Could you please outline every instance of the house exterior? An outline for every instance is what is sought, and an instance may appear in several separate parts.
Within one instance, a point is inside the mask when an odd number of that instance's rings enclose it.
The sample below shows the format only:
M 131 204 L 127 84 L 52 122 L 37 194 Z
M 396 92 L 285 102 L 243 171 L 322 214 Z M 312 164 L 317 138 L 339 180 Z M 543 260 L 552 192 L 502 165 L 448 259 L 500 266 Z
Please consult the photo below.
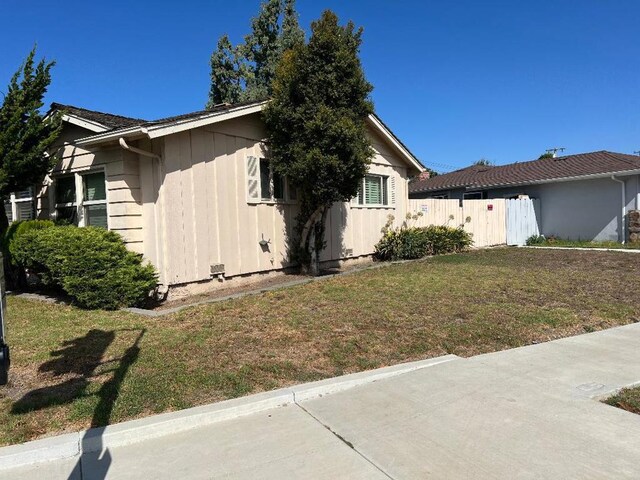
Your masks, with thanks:
M 270 169 L 264 142 L 266 135 L 260 113 L 267 102 L 219 106 L 211 110 L 151 121 L 118 116 L 54 103 L 51 109 L 63 112 L 64 129 L 57 153 L 59 161 L 42 186 L 34 195 L 34 213 L 39 218 L 55 218 L 84 226 L 100 226 L 119 233 L 131 249 L 144 255 L 158 270 L 160 283 L 166 287 L 208 282 L 214 278 L 232 278 L 283 269 L 292 265 L 287 240 L 292 234 L 298 209 L 297 194 L 285 178 L 279 178 Z M 352 202 L 335 204 L 327 217 L 326 247 L 321 256 L 322 262 L 352 259 L 371 254 L 389 215 L 394 215 L 398 224 L 406 214 L 409 178 L 423 171 L 422 165 L 382 122 L 372 114 L 366 121 L 375 155 L 359 195 Z
M 626 212 L 640 207 L 640 156 L 604 151 L 593 152 L 496 166 L 474 165 L 460 170 L 430 178 L 411 182 L 409 198 L 428 198 L 471 199 L 514 198 L 525 196 L 540 199 L 539 226 L 540 232 L 546 236 L 554 235 L 560 238 L 601 241 L 605 240 L 626 241 Z

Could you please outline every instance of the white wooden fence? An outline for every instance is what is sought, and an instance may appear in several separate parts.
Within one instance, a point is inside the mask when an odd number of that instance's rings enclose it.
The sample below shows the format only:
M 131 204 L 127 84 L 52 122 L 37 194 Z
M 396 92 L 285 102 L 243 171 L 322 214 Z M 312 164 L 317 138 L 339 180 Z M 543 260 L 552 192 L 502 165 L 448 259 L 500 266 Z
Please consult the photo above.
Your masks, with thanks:
M 524 245 L 530 236 L 540 234 L 540 201 L 537 199 L 511 199 L 507 201 L 507 217 L 506 221 L 507 231 L 507 237 L 506 241 L 507 245 Z
M 505 244 L 507 243 L 506 223 L 506 199 L 476 200 L 463 200 L 465 201 L 442 199 L 409 199 L 408 212 L 412 214 L 419 212 L 423 214 L 416 220 L 409 220 L 408 225 L 413 226 L 446 225 L 454 227 L 461 226 L 472 235 L 475 247 L 482 247 Z

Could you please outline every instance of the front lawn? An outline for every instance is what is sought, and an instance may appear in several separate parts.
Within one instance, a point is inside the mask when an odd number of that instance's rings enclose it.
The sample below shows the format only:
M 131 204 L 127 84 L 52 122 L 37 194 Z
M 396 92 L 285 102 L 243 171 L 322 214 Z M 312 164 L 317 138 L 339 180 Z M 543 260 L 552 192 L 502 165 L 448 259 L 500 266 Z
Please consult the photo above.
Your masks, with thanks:
M 150 318 L 122 312 L 85 311 L 70 307 L 9 297 L 9 339 L 13 355 L 10 386 L 0 388 L 0 444 L 16 443 L 59 432 L 102 425 L 356 371 L 451 353 L 466 356 L 509 348 L 638 321 L 640 314 L 634 287 L 638 281 L 637 261 L 616 253 L 505 248 L 469 252 L 366 271 L 241 299 L 187 309 L 171 316 Z
M 528 246 L 545 247 L 583 248 L 621 249 L 640 249 L 640 243 L 636 242 L 629 242 L 624 244 L 614 241 L 598 241 L 576 240 L 566 240 L 554 238 L 549 238 L 545 239 L 539 237 L 538 243 L 532 243 Z

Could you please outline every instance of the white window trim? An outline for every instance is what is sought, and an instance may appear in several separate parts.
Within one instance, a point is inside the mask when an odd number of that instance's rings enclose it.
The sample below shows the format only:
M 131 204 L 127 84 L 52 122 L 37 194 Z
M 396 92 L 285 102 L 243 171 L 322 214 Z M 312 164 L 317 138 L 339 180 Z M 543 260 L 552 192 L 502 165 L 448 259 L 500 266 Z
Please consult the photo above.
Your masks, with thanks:
M 17 198 L 15 192 L 12 192 L 8 200 L 10 202 L 12 215 L 12 222 L 19 220 L 18 217 L 18 203 L 24 203 L 28 202 L 31 203 L 32 211 L 34 214 L 34 218 L 36 217 L 35 213 L 35 204 L 36 196 L 34 195 L 35 189 L 34 187 L 30 187 L 31 193 L 31 197 L 21 198 Z
M 361 186 L 363 193 L 363 201 L 366 202 L 365 191 L 365 181 L 366 177 L 377 177 L 381 178 L 386 183 L 387 199 L 387 204 L 373 204 L 359 203 L 358 194 L 351 203 L 351 208 L 361 208 L 380 209 L 384 209 L 395 210 L 395 204 L 392 203 L 390 199 L 392 194 L 391 191 L 392 186 L 390 180 L 391 176 L 387 175 L 372 173 L 367 173 L 361 180 Z
M 69 173 L 63 173 L 52 176 L 53 182 L 52 181 L 53 190 L 50 194 L 53 201 L 54 214 L 57 215 L 58 208 L 67 208 L 76 207 L 77 226 L 82 227 L 86 226 L 85 211 L 85 206 L 98 205 L 105 205 L 107 212 L 107 230 L 110 230 L 109 209 L 109 192 L 106 184 L 107 180 L 106 171 L 106 167 L 101 167 Z M 84 200 L 84 185 L 83 176 L 102 172 L 105 178 L 105 200 Z M 67 203 L 55 203 L 56 187 L 58 179 L 73 176 L 75 181 L 75 202 Z

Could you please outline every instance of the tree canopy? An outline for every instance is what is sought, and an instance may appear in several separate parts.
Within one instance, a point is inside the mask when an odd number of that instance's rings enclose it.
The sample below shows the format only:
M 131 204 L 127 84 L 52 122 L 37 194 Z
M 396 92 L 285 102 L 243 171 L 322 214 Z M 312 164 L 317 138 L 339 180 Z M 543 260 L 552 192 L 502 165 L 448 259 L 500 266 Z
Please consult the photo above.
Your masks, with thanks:
M 284 52 L 304 42 L 304 32 L 299 26 L 297 13 L 295 9 L 295 0 L 267 0 L 262 4 L 259 14 L 251 21 L 251 33 L 245 36 L 244 43 L 234 46 L 226 34 L 219 39 L 216 49 L 212 54 L 210 62 L 211 70 L 211 85 L 206 108 L 210 109 L 216 104 L 258 100 L 270 97 L 272 93 L 272 85 L 277 66 Z
M 275 74 L 272 100 L 265 109 L 264 116 L 268 138 L 269 158 L 274 171 L 286 177 L 294 187 L 298 187 L 301 210 L 298 220 L 299 258 L 303 265 L 313 264 L 312 249 L 316 260 L 323 245 L 324 220 L 328 210 L 334 202 L 348 201 L 356 196 L 362 179 L 367 171 L 373 152 L 366 130 L 366 119 L 373 111 L 373 105 L 369 97 L 373 87 L 365 78 L 359 57 L 362 29 L 356 29 L 352 21 L 344 26 L 339 25 L 337 16 L 332 11 L 325 11 L 319 20 L 311 24 L 312 33 L 308 44 L 299 43 L 285 53 Z M 310 242 L 310 233 L 316 238 Z
M 35 64 L 36 49 L 34 48 L 11 79 L 0 110 L 0 198 L 7 198 L 10 193 L 26 189 L 41 182 L 52 166 L 52 160 L 46 153 L 53 144 L 61 131 L 61 119 L 57 114 L 44 118 L 40 111 L 43 105 L 43 98 L 51 81 L 50 71 L 56 62 L 48 62 L 44 59 Z M 7 229 L 8 219 L 4 209 L 0 209 L 0 233 Z

